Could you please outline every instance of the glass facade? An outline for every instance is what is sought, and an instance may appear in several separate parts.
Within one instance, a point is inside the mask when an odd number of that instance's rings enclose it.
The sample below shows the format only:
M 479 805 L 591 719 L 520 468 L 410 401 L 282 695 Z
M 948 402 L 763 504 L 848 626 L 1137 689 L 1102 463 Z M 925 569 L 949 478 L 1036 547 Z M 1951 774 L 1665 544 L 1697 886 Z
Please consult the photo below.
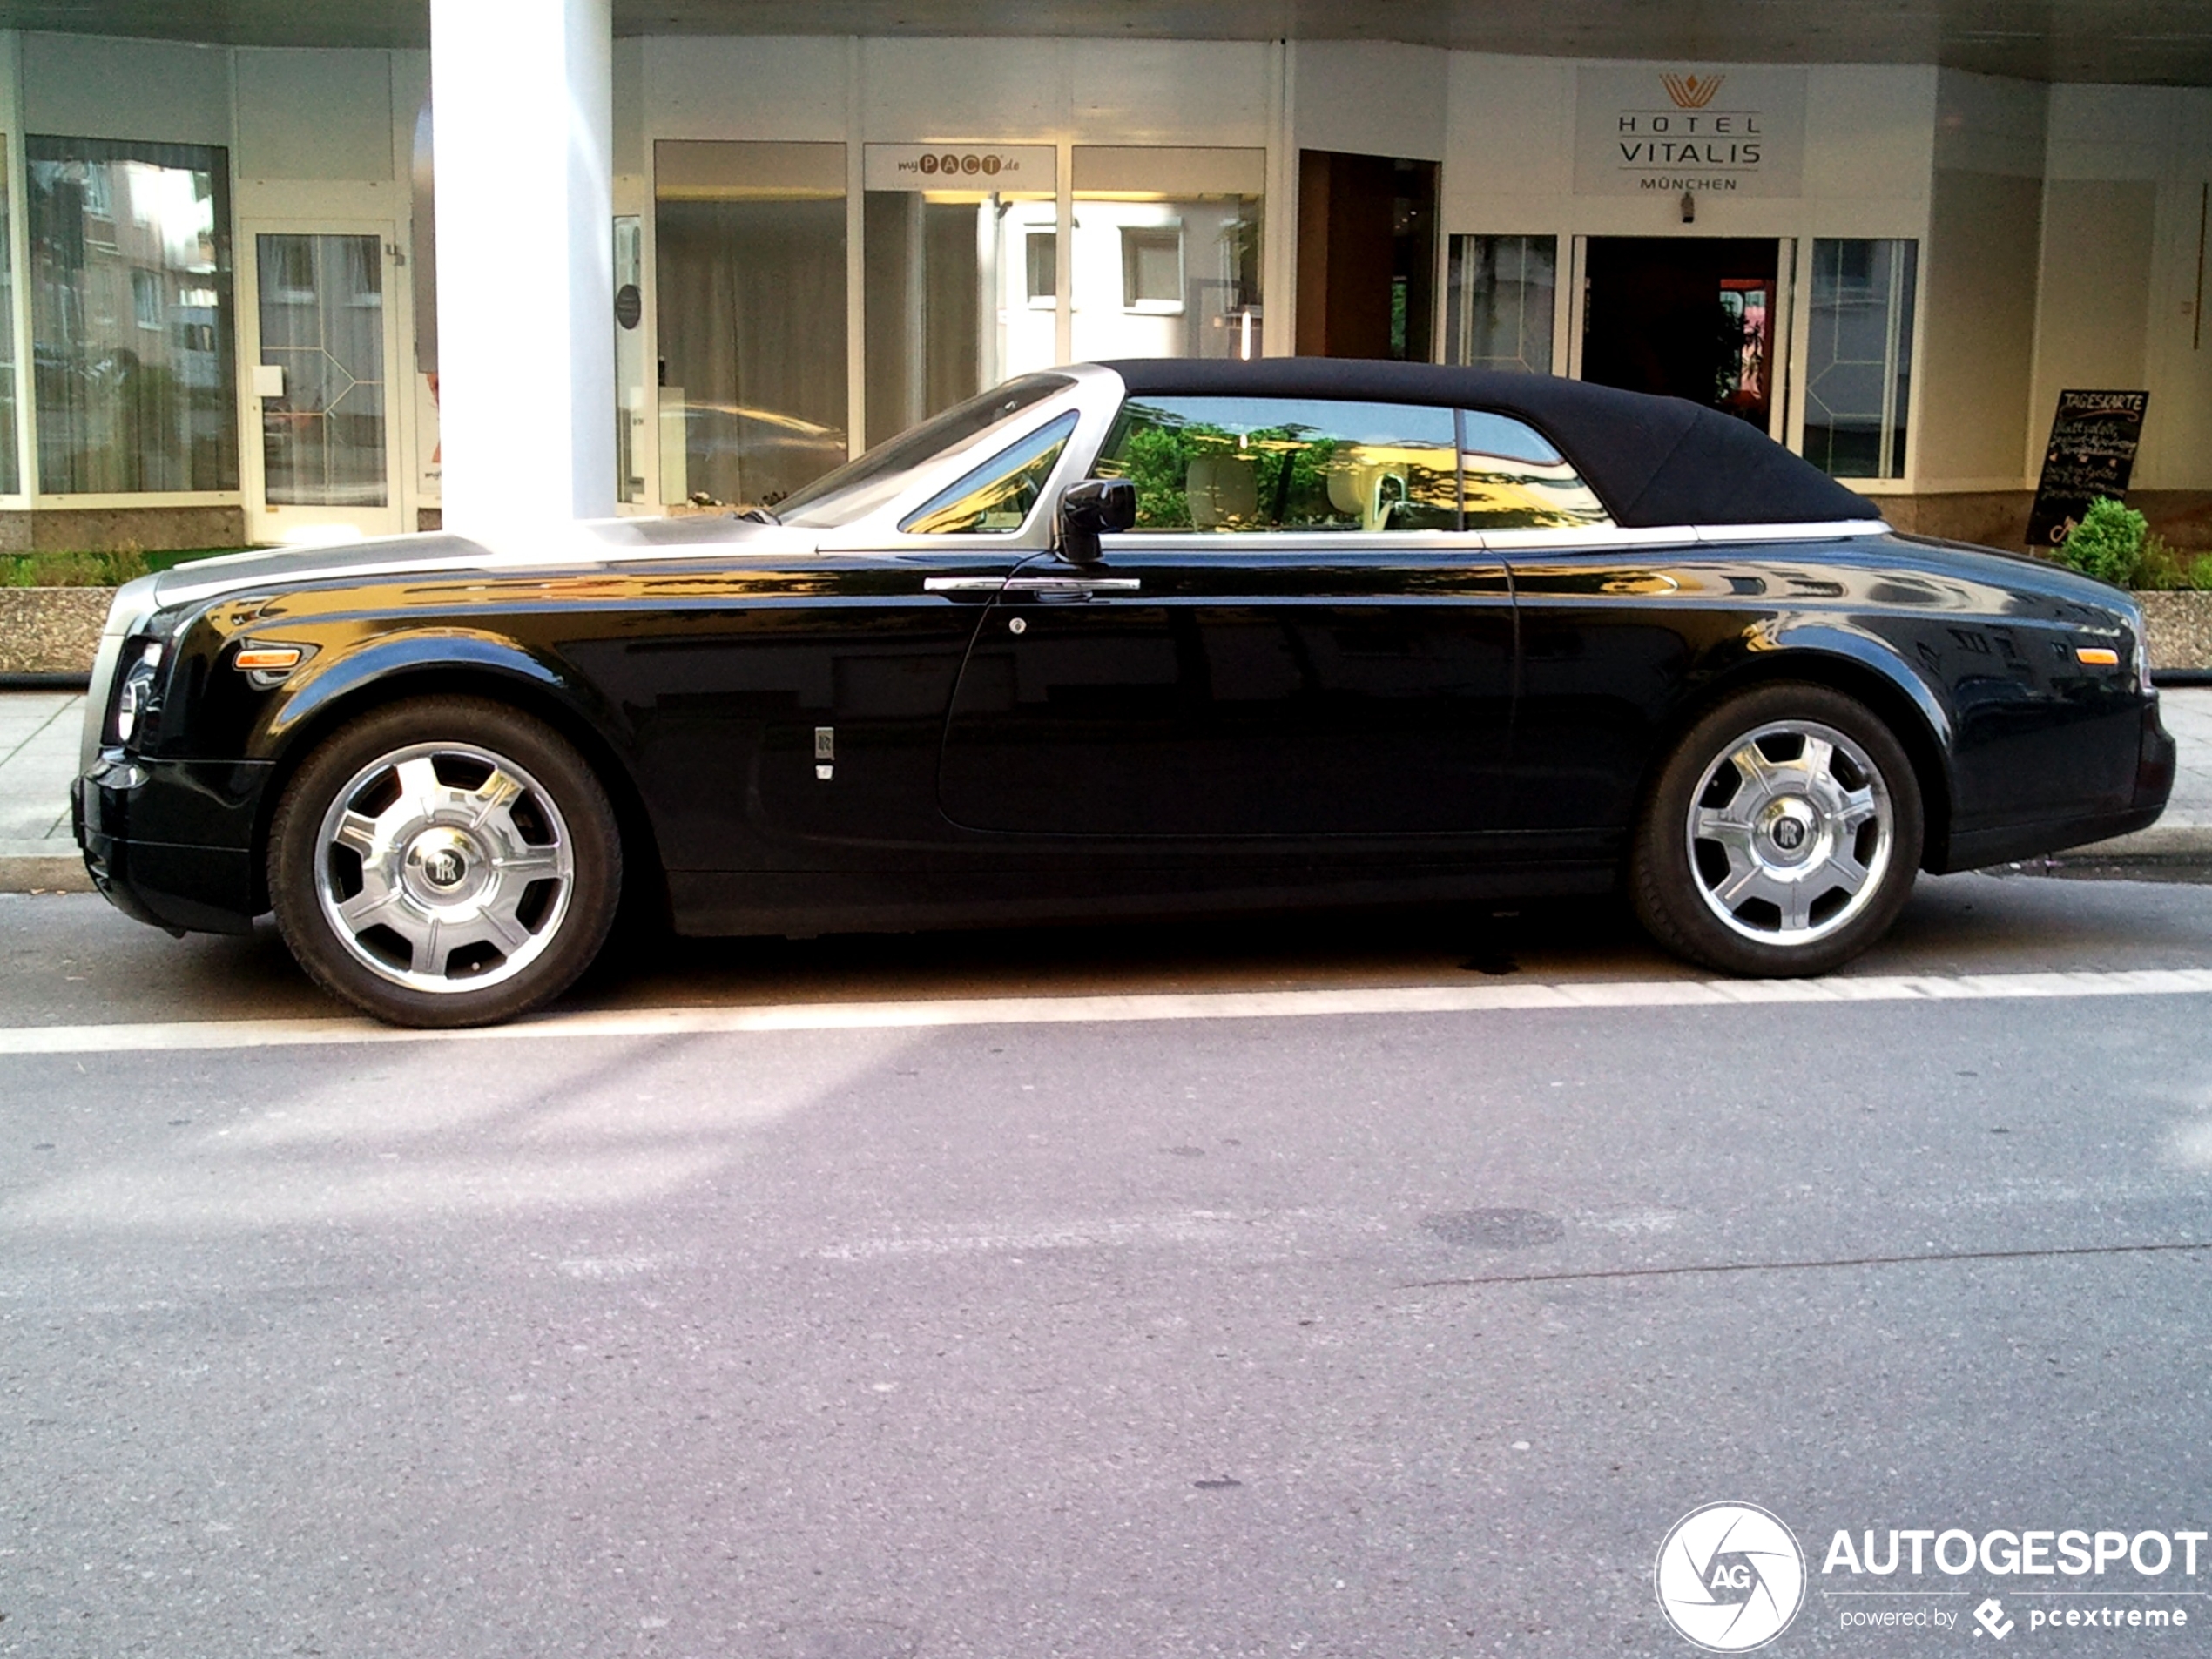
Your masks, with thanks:
M 1054 195 L 1049 150 L 1024 168 L 1028 189 L 981 189 L 1004 178 L 1008 170 L 961 173 L 957 167 L 902 173 L 893 153 L 905 146 L 870 146 L 871 180 L 864 206 L 867 439 L 871 447 L 999 381 L 1054 363 L 1056 274 Z
M 1554 305 L 1557 287 L 1558 239 L 1553 236 L 1457 235 L 1449 239 L 1445 360 L 1447 363 L 1548 374 L 1553 371 Z
M 1804 409 L 1804 455 L 1833 476 L 1893 479 L 1905 475 L 1918 243 L 1909 239 L 1820 239 L 1814 240 Z
M 618 500 L 632 505 L 772 506 L 846 461 L 994 385 L 1059 361 L 1142 356 L 1256 358 L 1264 354 L 1264 152 L 1255 148 L 1025 145 L 1025 172 L 953 146 L 871 145 L 851 187 L 843 144 L 664 140 L 654 145 L 652 219 L 616 221 Z M 233 314 L 229 153 L 220 146 L 11 134 L 0 137 L 0 307 L 13 299 L 7 193 L 24 191 L 27 332 L 0 327 L 0 495 L 150 496 L 239 489 L 239 319 Z M 374 237 L 271 233 L 237 251 L 256 277 L 260 366 L 285 369 L 285 394 L 260 400 L 267 502 L 342 509 L 388 505 L 395 443 L 383 374 L 390 310 Z M 1802 449 L 1837 477 L 1905 477 L 1919 246 L 1912 239 L 1820 239 L 1808 243 Z M 1554 235 L 1470 233 L 1447 239 L 1441 361 L 1523 373 L 1554 372 L 1565 242 Z M 1780 367 L 1759 355 L 1780 317 L 1774 292 L 1723 280 L 1720 303 L 1745 341 L 1714 401 L 1765 400 Z M 934 149 L 914 179 L 894 180 L 876 153 Z M 866 430 L 854 430 L 847 388 L 866 389 Z
M 8 197 L 12 180 L 7 138 L 0 134 L 0 494 L 14 495 L 22 489 L 18 464 L 13 271 Z
M 663 502 L 770 506 L 846 459 L 847 428 L 845 146 L 840 145 L 664 141 L 656 145 L 656 233 L 660 493 Z
M 1264 157 L 1262 151 L 1077 146 L 1073 152 L 1072 224 L 1060 225 L 1049 146 L 911 153 L 917 146 L 868 145 L 864 237 L 867 442 L 879 443 L 988 385 L 1060 361 L 1153 356 L 1257 357 L 1261 354 L 1260 234 Z M 1064 231 L 1071 309 L 1064 328 L 1059 308 Z
M 32 136 L 25 140 L 39 490 L 55 494 L 233 490 L 239 484 L 227 156 L 219 148 Z
M 1070 355 L 1077 361 L 1137 357 L 1257 358 L 1262 354 L 1261 249 L 1264 153 L 1257 150 L 1081 146 L 1073 151 Z

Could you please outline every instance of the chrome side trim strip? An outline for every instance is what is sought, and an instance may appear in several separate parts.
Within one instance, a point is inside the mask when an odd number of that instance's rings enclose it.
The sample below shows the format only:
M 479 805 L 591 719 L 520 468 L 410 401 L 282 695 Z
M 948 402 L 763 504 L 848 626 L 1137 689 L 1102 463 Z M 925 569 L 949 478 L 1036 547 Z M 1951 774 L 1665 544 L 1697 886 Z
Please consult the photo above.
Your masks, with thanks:
M 1386 532 L 1270 530 L 1247 532 L 1127 531 L 1107 543 L 1132 552 L 1199 550 L 1269 552 L 1294 542 L 1299 548 L 1356 552 L 1481 550 L 1501 552 L 1734 544 L 1776 541 L 1806 541 L 1888 534 L 1892 527 L 1879 519 L 1703 526 L 1623 527 L 1611 524 L 1523 529 L 1389 531 Z
M 1541 529 L 1492 530 L 1482 533 L 1481 541 L 1486 550 L 1507 554 L 1670 547 L 1696 544 L 1697 530 L 1689 526 L 1633 528 L 1608 524 Z
M 975 576 L 972 577 L 927 577 L 922 583 L 922 591 L 951 593 L 968 592 L 998 592 L 1006 585 L 1007 578 L 1002 576 Z
M 1699 527 L 1695 533 L 1699 542 L 1710 544 L 1731 544 L 1754 542 L 1820 540 L 1891 534 L 1892 527 L 1884 520 L 1877 518 L 1808 523 L 1798 523 Z

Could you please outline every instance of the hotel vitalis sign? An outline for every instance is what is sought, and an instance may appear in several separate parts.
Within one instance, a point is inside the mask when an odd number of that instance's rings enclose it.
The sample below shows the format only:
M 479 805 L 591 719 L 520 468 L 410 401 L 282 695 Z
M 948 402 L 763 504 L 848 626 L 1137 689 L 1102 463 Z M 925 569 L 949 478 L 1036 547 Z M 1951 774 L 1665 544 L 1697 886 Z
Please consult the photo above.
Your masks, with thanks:
M 1801 195 L 1807 72 L 1802 70 L 1717 66 L 1654 66 L 1634 68 L 1582 68 L 1576 72 L 1576 195 L 1653 195 L 1673 199 L 1688 191 L 1700 196 L 1791 197 Z

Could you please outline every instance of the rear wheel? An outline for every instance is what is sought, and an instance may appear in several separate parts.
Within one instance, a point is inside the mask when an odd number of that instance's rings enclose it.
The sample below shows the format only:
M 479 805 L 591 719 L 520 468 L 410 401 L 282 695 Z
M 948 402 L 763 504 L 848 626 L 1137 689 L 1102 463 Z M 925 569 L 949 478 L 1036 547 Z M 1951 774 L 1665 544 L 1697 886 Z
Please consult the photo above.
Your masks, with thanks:
M 504 705 L 476 698 L 438 698 L 395 704 L 340 730 L 314 752 L 285 791 L 271 829 L 269 882 L 279 927 L 301 967 L 327 988 L 386 1021 L 415 1027 L 453 1027 L 495 1022 L 533 1008 L 567 988 L 598 953 L 616 912 L 623 870 L 618 831 L 610 801 L 590 766 L 550 725 Z
M 1854 957 L 1887 932 L 1909 895 L 1922 852 L 1923 807 L 1911 762 L 1890 730 L 1860 703 L 1824 686 L 1781 683 L 1743 693 L 1711 711 L 1685 735 L 1668 759 L 1640 823 L 1630 862 L 1630 892 L 1641 921 L 1659 942 L 1681 955 L 1731 974 L 1784 977 L 1827 972 Z

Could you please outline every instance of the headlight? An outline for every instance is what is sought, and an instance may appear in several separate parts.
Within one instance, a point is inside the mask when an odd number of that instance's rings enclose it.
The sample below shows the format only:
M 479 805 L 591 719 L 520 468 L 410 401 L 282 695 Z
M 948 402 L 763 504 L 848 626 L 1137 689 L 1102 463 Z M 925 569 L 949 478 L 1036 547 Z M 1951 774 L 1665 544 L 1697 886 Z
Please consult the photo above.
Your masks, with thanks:
M 139 637 L 156 610 L 156 597 L 162 577 L 157 574 L 137 578 L 118 590 L 104 626 L 88 688 L 80 741 L 80 772 L 89 772 L 97 762 L 101 749 L 111 741 L 110 727 L 118 678 L 132 641 Z
M 108 739 L 114 744 L 128 745 L 139 737 L 157 706 L 156 688 L 158 670 L 165 654 L 165 644 L 158 640 L 135 641 L 126 647 L 125 662 L 108 722 Z
M 2130 610 L 2129 623 L 2133 634 L 2140 691 L 2147 697 L 2152 694 L 2154 688 L 2147 625 L 2140 610 Z

